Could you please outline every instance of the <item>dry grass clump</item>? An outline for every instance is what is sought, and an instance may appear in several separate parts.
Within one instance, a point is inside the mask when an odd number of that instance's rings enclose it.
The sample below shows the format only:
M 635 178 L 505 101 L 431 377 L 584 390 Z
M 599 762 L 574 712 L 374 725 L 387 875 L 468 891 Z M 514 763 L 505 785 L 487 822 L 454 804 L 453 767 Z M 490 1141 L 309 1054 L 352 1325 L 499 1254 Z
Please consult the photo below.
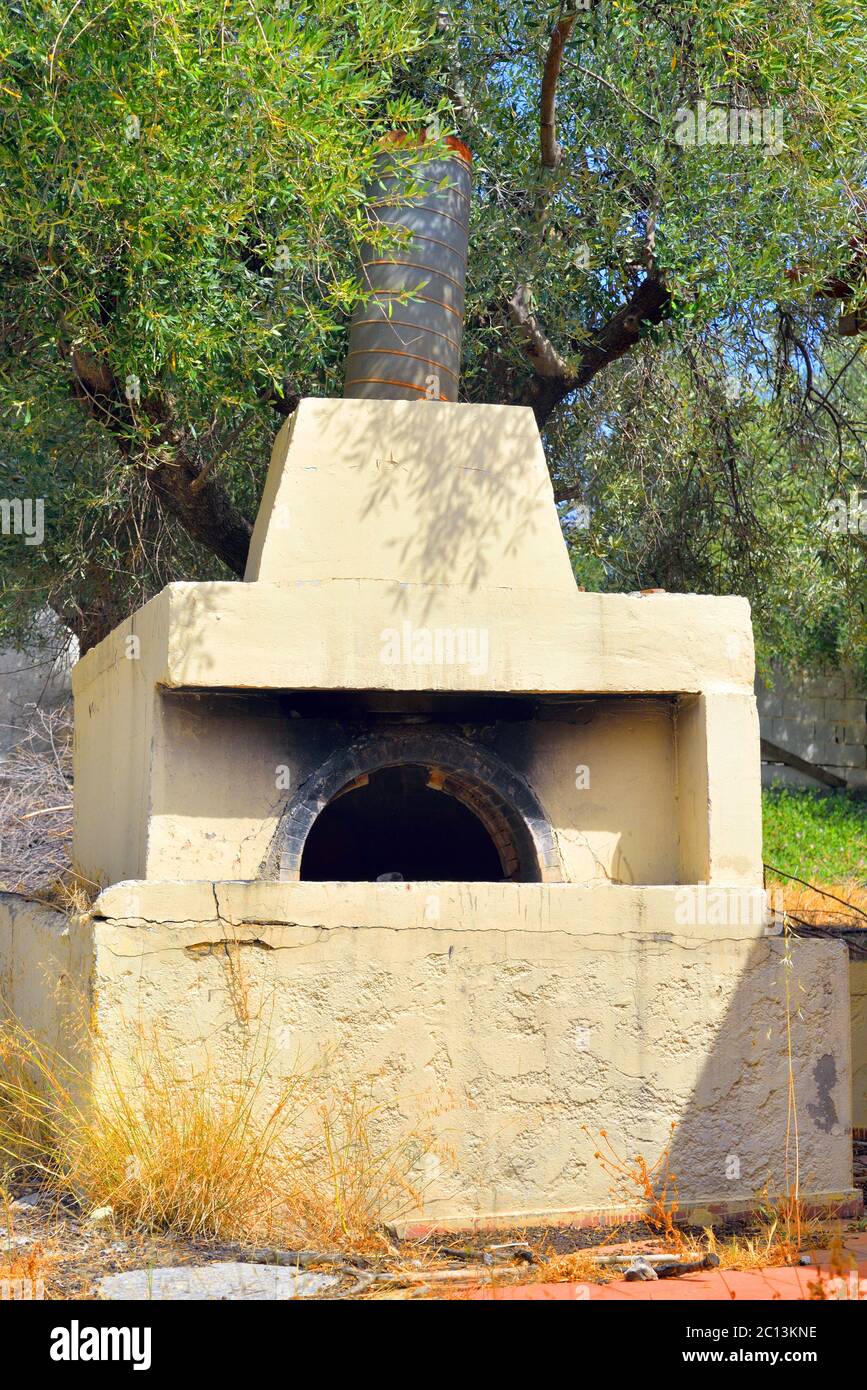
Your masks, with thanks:
M 867 1282 L 859 1276 L 857 1259 L 854 1253 L 845 1249 L 841 1229 L 836 1229 L 828 1246 L 828 1263 L 825 1269 L 817 1268 L 815 1278 L 808 1285 L 808 1296 L 811 1301 L 841 1300 L 863 1301 L 867 1296 Z
M 604 1146 L 593 1155 L 613 1182 L 610 1195 L 620 1204 L 641 1209 L 641 1220 L 661 1251 L 667 1251 L 687 1261 L 710 1254 L 718 1256 L 721 1270 L 747 1270 L 798 1264 L 801 1253 L 818 1241 L 822 1226 L 821 1217 L 809 1218 L 794 1183 L 787 1192 L 772 1195 L 768 1187 L 758 1193 L 752 1231 L 718 1237 L 711 1228 L 704 1228 L 701 1240 L 679 1228 L 685 1215 L 680 1211 L 676 1180 L 669 1168 L 669 1151 L 676 1126 L 672 1124 L 669 1139 L 656 1161 L 651 1164 L 640 1154 L 629 1160 L 618 1154 L 603 1130 L 599 1135 Z M 611 1267 L 595 1263 L 591 1252 L 579 1252 L 546 1262 L 544 1276 L 552 1281 L 563 1279 L 601 1282 L 612 1277 L 622 1277 L 622 1272 L 612 1274 Z
M 782 906 L 787 913 L 810 924 L 862 927 L 867 929 L 867 885 L 855 878 L 838 882 L 832 882 L 814 887 L 790 882 L 782 885 L 776 882 L 770 885 L 776 894 L 780 894 Z
M 44 1286 L 51 1265 L 40 1246 L 23 1253 L 16 1250 L 6 1250 L 0 1237 L 0 1302 L 21 1296 L 15 1286 L 24 1286 L 27 1291 L 23 1296 L 29 1299 L 44 1296 Z
M 721 1270 L 753 1270 L 771 1267 L 783 1267 L 797 1264 L 803 1251 L 818 1243 L 822 1228 L 821 1218 L 808 1216 L 803 1205 L 790 1193 L 771 1198 L 763 1192 L 759 1196 L 755 1219 L 755 1229 L 749 1234 L 742 1233 L 719 1237 L 710 1229 L 704 1229 L 705 1249 L 719 1257 Z
M 83 1098 L 83 1077 L 72 1067 L 47 1053 L 17 1024 L 0 1027 L 0 1165 L 9 1177 L 25 1176 L 61 1198 L 72 1197 L 87 1211 L 106 1207 L 118 1230 L 165 1231 L 188 1237 L 322 1249 L 385 1249 L 384 1222 L 420 1201 L 411 1170 L 431 1141 L 417 1132 L 392 1140 L 380 1140 L 382 1112 L 373 1095 L 373 1083 L 340 1092 L 326 1086 L 322 1074 L 290 1075 L 274 1086 L 266 1059 L 243 1058 L 232 1079 L 206 1072 L 194 1078 L 184 1075 L 152 1038 L 136 1050 L 134 1076 L 122 1078 L 102 1056 L 104 1080 L 95 1099 Z
M 555 1283 L 599 1284 L 623 1278 L 623 1268 L 599 1263 L 594 1257 L 600 1251 L 592 1250 L 579 1250 L 560 1254 L 546 1254 L 531 1267 L 527 1277 L 534 1282 Z

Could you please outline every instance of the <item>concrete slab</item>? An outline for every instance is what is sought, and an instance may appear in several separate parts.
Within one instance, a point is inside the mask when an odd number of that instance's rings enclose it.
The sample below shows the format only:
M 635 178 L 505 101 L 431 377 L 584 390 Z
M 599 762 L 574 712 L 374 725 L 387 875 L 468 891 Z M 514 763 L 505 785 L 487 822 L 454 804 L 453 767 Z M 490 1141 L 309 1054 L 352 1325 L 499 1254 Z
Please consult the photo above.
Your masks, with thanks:
M 305 1272 L 275 1265 L 235 1262 L 221 1262 L 203 1266 L 168 1267 L 131 1271 L 106 1277 L 97 1283 L 97 1292 L 106 1299 L 123 1301 L 160 1300 L 198 1301 L 279 1300 L 318 1296 L 338 1283 L 337 1276 Z

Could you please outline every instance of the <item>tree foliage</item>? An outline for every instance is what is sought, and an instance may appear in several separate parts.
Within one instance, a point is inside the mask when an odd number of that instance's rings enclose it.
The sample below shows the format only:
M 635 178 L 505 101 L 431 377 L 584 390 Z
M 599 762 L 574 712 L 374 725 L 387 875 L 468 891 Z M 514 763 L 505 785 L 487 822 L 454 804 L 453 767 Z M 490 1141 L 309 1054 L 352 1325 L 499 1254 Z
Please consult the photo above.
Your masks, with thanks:
M 862 338 L 837 338 L 838 308 L 857 312 L 866 295 L 865 144 L 865 13 L 845 0 L 783 0 L 771 10 L 756 0 L 600 0 L 586 8 L 471 0 L 447 6 L 244 0 L 19 1 L 0 11 L 3 86 L 0 110 L 0 272 L 4 287 L 0 357 L 0 492 L 45 490 L 48 536 L 39 556 L 6 538 L 5 620 L 11 629 L 47 598 L 88 643 L 168 578 L 241 572 L 273 427 L 303 393 L 338 394 L 375 138 L 389 128 L 417 129 L 438 113 L 474 150 L 474 194 L 463 385 L 464 398 L 532 405 L 540 422 L 580 581 L 592 586 L 740 590 L 753 600 L 765 649 L 799 658 L 851 659 L 864 650 L 864 536 L 825 529 L 829 501 L 867 486 Z
M 265 447 L 265 399 L 282 402 L 285 379 L 304 390 L 328 388 L 336 354 L 329 350 L 358 294 L 354 271 L 358 241 L 366 229 L 364 195 L 379 132 L 422 119 L 419 104 L 401 95 L 393 73 L 419 46 L 426 28 L 417 4 L 278 3 L 271 13 L 247 0 L 118 0 L 112 4 L 38 0 L 0 10 L 3 82 L 0 127 L 0 272 L 4 285 L 0 363 L 6 466 L 46 474 L 53 554 L 60 559 L 81 540 L 117 542 L 113 560 L 86 549 L 77 558 L 89 576 L 83 588 L 65 583 L 48 595 L 87 642 L 140 593 L 123 592 L 127 571 L 162 573 L 151 552 L 164 515 L 235 573 L 242 573 Z M 101 536 L 81 521 L 88 503 L 101 512 Z M 139 476 L 118 478 L 117 461 Z M 94 589 L 103 590 L 94 623 Z

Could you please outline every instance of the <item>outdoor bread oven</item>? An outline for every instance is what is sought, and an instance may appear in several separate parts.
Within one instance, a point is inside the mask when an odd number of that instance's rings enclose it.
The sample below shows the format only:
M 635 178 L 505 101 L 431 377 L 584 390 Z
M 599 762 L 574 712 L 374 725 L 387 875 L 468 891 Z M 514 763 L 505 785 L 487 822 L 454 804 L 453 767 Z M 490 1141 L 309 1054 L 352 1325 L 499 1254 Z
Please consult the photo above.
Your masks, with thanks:
M 741 599 L 662 594 L 602 595 L 577 590 L 562 539 L 541 443 L 529 409 L 422 401 L 304 400 L 278 437 L 253 540 L 245 583 L 173 583 L 77 666 L 76 860 L 81 873 L 104 884 L 124 879 L 374 880 L 388 873 L 410 880 L 677 885 L 712 883 L 761 889 L 758 732 L 752 688 L 753 657 L 748 605 Z
M 398 241 L 362 248 L 362 274 L 369 293 L 352 318 L 343 401 L 304 399 L 277 438 L 252 541 L 244 583 L 172 584 L 78 667 L 76 859 L 82 874 L 103 883 L 130 877 L 521 882 L 679 885 L 715 882 L 761 888 L 758 749 L 749 612 L 746 601 L 681 595 L 597 595 L 577 591 L 538 433 L 529 409 L 456 403 L 470 197 L 470 151 L 453 137 L 425 156 L 426 145 L 395 136 L 382 144 L 370 193 L 371 226 L 392 228 Z M 115 773 L 108 797 L 102 776 L 107 746 Z
M 435 173 L 394 257 L 367 255 L 371 302 L 354 319 L 345 399 L 305 399 L 277 434 L 243 582 L 172 583 L 83 658 L 75 669 L 75 861 L 80 874 L 103 889 L 87 919 L 15 933 L 20 997 L 30 999 L 30 944 L 49 939 L 63 978 L 80 981 L 118 1066 L 125 1057 L 124 1019 L 145 1017 L 186 1067 L 231 1070 L 246 1039 L 265 1049 L 264 1084 L 327 1056 L 328 1077 L 349 1088 L 370 1077 L 390 1144 L 432 1100 L 450 1156 L 420 1154 L 423 1183 L 409 1226 L 595 1219 L 624 1213 L 594 1157 L 594 1133 L 603 1127 L 620 1153 L 669 1154 L 682 1202 L 701 1226 L 715 1209 L 734 1210 L 787 1171 L 790 1073 L 799 1104 L 801 1193 L 846 1211 L 858 1205 L 851 1186 L 847 959 L 840 943 L 782 941 L 762 887 L 759 742 L 749 604 L 738 597 L 580 592 L 573 575 L 534 415 L 526 408 L 457 402 L 456 367 L 463 289 L 459 237 L 437 248 L 436 209 L 461 223 L 469 169 L 461 146 L 454 186 Z

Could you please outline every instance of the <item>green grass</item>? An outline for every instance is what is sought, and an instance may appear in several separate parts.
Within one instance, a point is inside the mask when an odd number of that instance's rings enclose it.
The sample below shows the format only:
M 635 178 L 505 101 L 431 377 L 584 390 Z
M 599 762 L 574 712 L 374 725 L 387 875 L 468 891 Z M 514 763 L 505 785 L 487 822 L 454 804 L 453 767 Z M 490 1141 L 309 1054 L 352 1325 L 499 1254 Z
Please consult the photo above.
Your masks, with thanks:
M 783 788 L 763 790 L 763 857 L 766 862 L 787 873 L 815 883 L 827 884 L 855 880 L 867 885 L 867 801 L 846 792 Z

